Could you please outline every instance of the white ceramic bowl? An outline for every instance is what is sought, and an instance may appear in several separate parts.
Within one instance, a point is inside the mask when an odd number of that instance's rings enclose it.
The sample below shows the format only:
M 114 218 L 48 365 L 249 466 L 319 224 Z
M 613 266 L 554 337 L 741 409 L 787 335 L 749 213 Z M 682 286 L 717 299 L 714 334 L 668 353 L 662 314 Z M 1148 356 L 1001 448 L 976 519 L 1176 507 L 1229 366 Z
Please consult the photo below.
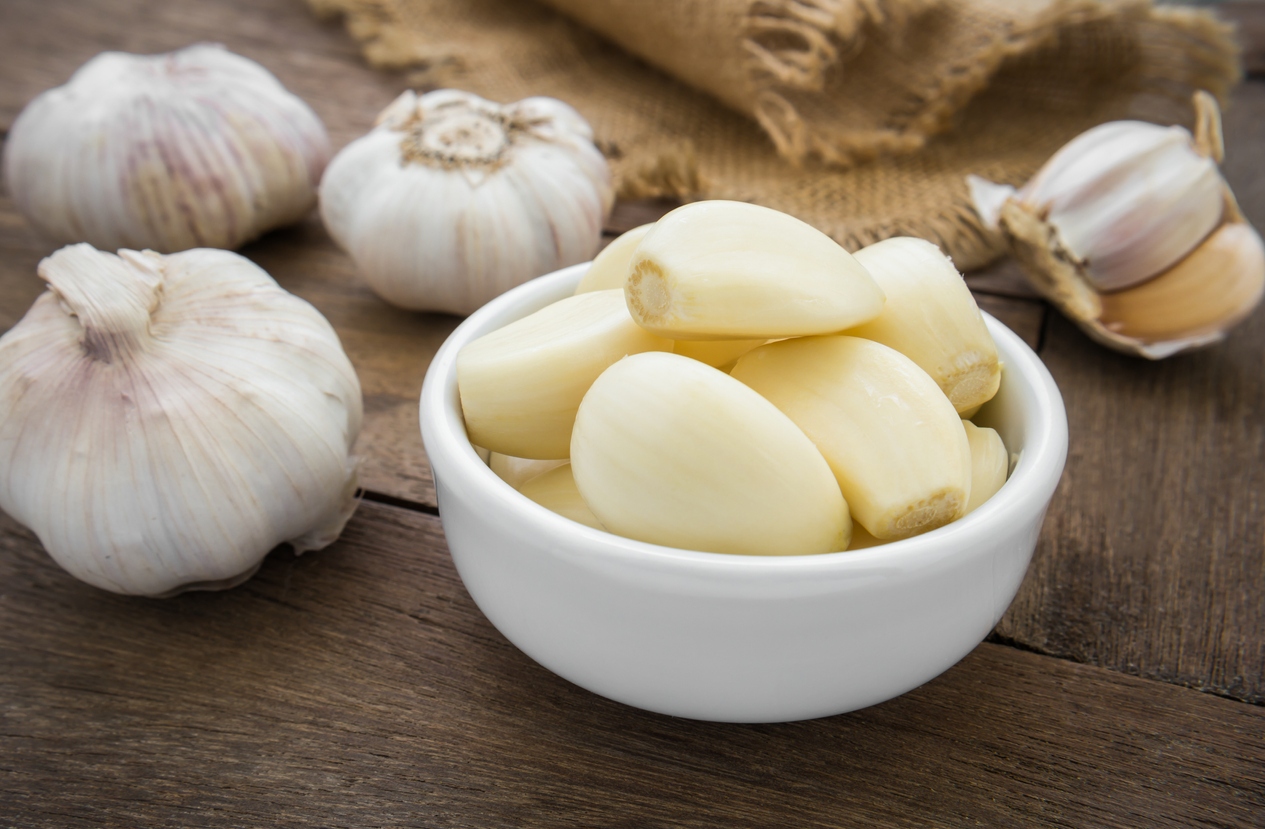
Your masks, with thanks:
M 997 494 L 965 519 L 921 536 L 871 549 L 813 556 L 749 557 L 673 549 L 621 538 L 571 522 L 535 504 L 498 478 L 477 455 L 465 435 L 454 366 L 458 350 L 476 338 L 570 294 L 587 265 L 577 265 L 523 284 L 478 310 L 454 331 L 430 364 L 421 395 L 421 431 L 436 483 L 439 511 L 453 560 L 468 591 L 488 619 L 514 644 L 549 670 L 597 694 L 651 711 L 704 720 L 739 722 L 793 721 L 846 712 L 893 698 L 936 677 L 973 650 L 999 621 L 1023 579 L 1067 454 L 1067 424 L 1062 399 L 1051 377 L 1036 355 L 1009 329 L 985 316 L 1005 365 L 1001 390 L 975 420 L 997 429 L 1018 461 L 1009 480 Z

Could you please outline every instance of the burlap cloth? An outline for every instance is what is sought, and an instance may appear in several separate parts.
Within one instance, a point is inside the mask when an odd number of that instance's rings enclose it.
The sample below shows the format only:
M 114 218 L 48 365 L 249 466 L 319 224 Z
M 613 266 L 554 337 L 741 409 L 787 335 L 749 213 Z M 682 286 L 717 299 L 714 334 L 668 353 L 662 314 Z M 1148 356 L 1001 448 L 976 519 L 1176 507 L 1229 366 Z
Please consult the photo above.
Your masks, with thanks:
M 814 224 L 851 250 L 892 235 L 915 235 L 938 242 L 964 271 L 985 263 L 1001 251 L 1000 242 L 983 230 L 969 200 L 963 176 L 972 172 L 996 182 L 1022 183 L 1065 141 L 1096 123 L 1121 117 L 1190 124 L 1192 91 L 1203 87 L 1223 101 L 1240 72 L 1231 28 L 1204 10 L 1153 5 L 1147 0 L 542 0 L 308 0 L 320 15 L 343 14 L 371 65 L 410 71 L 418 89 L 454 86 L 503 103 L 538 94 L 561 98 L 586 116 L 613 168 L 621 197 L 737 198 L 783 210 Z

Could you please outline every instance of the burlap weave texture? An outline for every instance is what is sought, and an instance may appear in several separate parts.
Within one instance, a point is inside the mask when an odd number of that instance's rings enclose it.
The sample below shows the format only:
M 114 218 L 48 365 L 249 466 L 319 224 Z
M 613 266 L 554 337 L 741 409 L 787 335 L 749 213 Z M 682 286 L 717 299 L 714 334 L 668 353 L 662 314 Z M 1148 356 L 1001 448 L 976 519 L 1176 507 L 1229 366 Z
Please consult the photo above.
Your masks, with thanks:
M 624 197 L 724 198 L 755 202 L 791 213 L 812 223 L 852 250 L 892 235 L 916 235 L 939 243 L 964 271 L 983 264 L 1000 252 L 1000 242 L 983 230 L 966 194 L 965 174 L 974 173 L 996 182 L 1021 183 L 1061 144 L 1096 123 L 1121 117 L 1189 124 L 1191 92 L 1206 88 L 1223 101 L 1240 73 L 1231 29 L 1204 10 L 1154 6 L 1144 0 L 542 0 L 308 0 L 319 13 L 342 13 L 371 63 L 382 68 L 411 68 L 418 88 L 458 87 L 501 102 L 545 94 L 571 103 L 592 125 Z

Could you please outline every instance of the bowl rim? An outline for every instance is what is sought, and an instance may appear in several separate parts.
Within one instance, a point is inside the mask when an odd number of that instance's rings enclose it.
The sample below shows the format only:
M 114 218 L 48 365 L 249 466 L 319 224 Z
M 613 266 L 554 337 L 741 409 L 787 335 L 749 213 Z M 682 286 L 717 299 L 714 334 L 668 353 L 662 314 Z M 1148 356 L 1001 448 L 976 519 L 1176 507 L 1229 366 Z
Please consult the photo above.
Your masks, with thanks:
M 584 262 L 535 278 L 499 296 L 469 316 L 448 337 L 433 358 L 424 379 L 418 406 L 423 442 L 435 479 L 442 475 L 464 490 L 474 486 L 485 495 L 492 511 L 554 539 L 586 547 L 586 554 L 645 569 L 695 572 L 737 578 L 767 578 L 770 572 L 817 575 L 920 569 L 964 549 L 986 549 L 1001 523 L 1041 518 L 1063 473 L 1068 443 L 1068 429 L 1063 399 L 1048 369 L 1021 338 L 991 315 L 980 309 L 1008 369 L 1024 379 L 1022 394 L 1031 398 L 1023 411 L 1024 447 L 1005 485 L 985 503 L 963 518 L 919 536 L 859 550 L 808 555 L 758 556 L 686 550 L 629 539 L 571 521 L 533 502 L 495 474 L 474 449 L 467 436 L 456 387 L 456 355 L 465 344 L 524 315 L 522 308 L 547 304 L 536 300 L 566 297 L 590 264 Z

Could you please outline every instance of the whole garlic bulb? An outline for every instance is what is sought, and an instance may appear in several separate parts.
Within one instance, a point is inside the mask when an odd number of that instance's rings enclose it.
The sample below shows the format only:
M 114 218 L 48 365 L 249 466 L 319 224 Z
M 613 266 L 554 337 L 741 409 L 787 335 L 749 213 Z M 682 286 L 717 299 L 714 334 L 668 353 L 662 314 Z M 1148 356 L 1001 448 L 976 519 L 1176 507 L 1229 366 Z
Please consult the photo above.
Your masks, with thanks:
M 1200 91 L 1194 97 L 1197 126 L 1194 136 L 1185 129 L 1132 121 L 1109 122 L 1081 134 L 1058 151 L 1026 185 L 1019 189 L 968 176 L 976 209 L 986 226 L 999 231 L 1035 288 L 1095 340 L 1126 353 L 1157 359 L 1216 342 L 1251 312 L 1265 293 L 1265 244 L 1244 218 L 1217 167 L 1223 155 L 1219 108 L 1212 96 Z
M 336 242 L 351 255 L 361 276 L 384 300 L 406 309 L 468 314 L 501 293 L 532 278 L 592 258 L 614 200 L 610 174 L 604 158 L 592 143 L 592 129 L 574 109 L 555 99 L 536 97 L 503 106 L 459 90 L 438 90 L 419 96 L 407 90 L 381 113 L 373 130 L 337 153 L 320 184 L 320 211 L 326 227 Z
M 259 64 L 212 44 L 200 44 L 167 54 L 145 56 L 106 51 L 84 64 L 65 85 L 41 93 L 21 112 L 9 133 L 3 168 L 18 210 L 44 235 L 56 242 L 87 242 L 102 249 L 147 248 L 168 252 L 198 247 L 236 248 L 267 230 L 300 220 L 314 206 L 316 187 L 331 152 L 326 130 L 313 111 Z
M 123 250 L 116 256 L 79 243 L 62 249 L 40 262 L 39 274 L 50 285 L 16 326 L 0 337 L 0 508 L 34 531 L 53 558 L 76 578 L 113 592 L 154 596 L 231 586 L 251 576 L 270 549 L 287 540 L 299 552 L 332 544 L 355 508 L 356 462 L 350 451 L 360 429 L 362 402 L 358 379 L 332 327 L 311 305 L 281 289 L 267 273 L 236 253 L 200 248 L 171 255 Z

